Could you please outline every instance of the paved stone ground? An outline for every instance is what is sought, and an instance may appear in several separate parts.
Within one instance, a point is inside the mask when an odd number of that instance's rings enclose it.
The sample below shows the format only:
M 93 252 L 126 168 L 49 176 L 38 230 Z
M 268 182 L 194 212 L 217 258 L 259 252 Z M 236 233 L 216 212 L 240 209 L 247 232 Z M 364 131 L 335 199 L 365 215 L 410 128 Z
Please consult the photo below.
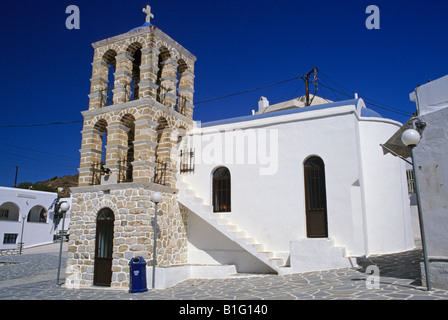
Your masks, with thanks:
M 150 289 L 146 292 L 136 293 L 101 288 L 87 289 L 69 289 L 56 284 L 58 260 L 58 250 L 45 250 L 34 252 L 30 248 L 23 255 L 4 257 L 0 257 L 0 300 L 202 300 L 350 300 L 448 300 L 448 291 L 436 289 L 430 292 L 421 286 L 420 264 L 421 258 L 421 249 L 391 255 L 372 257 L 361 263 L 361 267 L 282 276 L 272 275 L 239 275 L 229 279 L 209 280 L 188 280 L 167 289 L 154 290 Z M 379 289 L 368 289 L 366 266 L 375 265 L 380 269 Z M 60 282 L 64 283 L 66 251 L 63 255 Z

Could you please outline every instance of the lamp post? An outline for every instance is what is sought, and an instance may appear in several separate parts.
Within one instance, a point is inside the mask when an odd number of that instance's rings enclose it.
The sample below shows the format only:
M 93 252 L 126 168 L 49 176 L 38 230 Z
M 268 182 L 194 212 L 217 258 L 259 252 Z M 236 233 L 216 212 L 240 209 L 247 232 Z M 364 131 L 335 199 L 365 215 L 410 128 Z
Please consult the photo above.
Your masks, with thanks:
M 20 247 L 19 254 L 22 254 L 23 245 L 23 241 L 24 227 L 24 222 L 26 217 L 24 214 L 22 217 L 22 230 L 21 234 Z
M 418 180 L 417 167 L 415 162 L 414 153 L 414 149 L 416 145 L 420 142 L 421 138 L 420 134 L 417 130 L 413 129 L 407 129 L 402 135 L 402 142 L 411 149 L 411 154 L 415 180 L 415 187 L 417 203 L 419 220 L 421 237 L 424 260 L 426 278 L 427 290 L 431 292 L 431 285 L 430 281 L 428 261 L 426 244 L 424 223 L 422 213 L 419 185 Z
M 60 206 L 60 211 L 62 212 L 63 218 L 61 233 L 60 245 L 59 254 L 58 270 L 57 279 L 57 285 L 59 285 L 60 269 L 61 265 L 62 249 L 63 244 L 64 230 L 65 216 L 67 211 L 69 210 L 70 206 L 67 202 L 62 202 Z
M 155 278 L 156 258 L 156 251 L 157 231 L 157 208 L 158 204 L 162 199 L 162 195 L 160 192 L 156 192 L 152 194 L 151 199 L 155 204 L 155 208 L 154 227 L 154 234 L 153 255 L 153 260 L 152 281 L 152 287 L 154 290 L 155 286 Z

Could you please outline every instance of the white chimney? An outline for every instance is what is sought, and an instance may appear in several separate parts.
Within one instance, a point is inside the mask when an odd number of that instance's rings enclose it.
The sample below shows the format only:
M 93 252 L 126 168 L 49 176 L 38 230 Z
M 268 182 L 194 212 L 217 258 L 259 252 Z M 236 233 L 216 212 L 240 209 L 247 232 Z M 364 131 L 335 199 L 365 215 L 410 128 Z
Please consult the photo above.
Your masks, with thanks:
M 261 111 L 269 106 L 269 102 L 266 97 L 264 97 L 262 96 L 259 101 L 258 104 L 258 109 L 259 113 Z

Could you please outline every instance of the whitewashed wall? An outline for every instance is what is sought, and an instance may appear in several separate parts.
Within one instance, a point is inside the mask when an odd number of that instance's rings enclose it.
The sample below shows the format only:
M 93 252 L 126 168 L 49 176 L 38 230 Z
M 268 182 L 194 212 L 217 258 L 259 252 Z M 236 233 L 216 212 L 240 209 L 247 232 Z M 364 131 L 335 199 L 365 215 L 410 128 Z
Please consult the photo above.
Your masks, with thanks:
M 400 128 L 400 124 L 390 120 L 380 119 L 369 119 L 360 122 L 360 131 L 364 182 L 367 238 L 367 253 L 371 254 L 392 253 L 414 248 L 414 242 L 413 227 L 411 219 L 411 206 L 407 189 L 406 162 L 389 154 L 385 155 L 380 144 L 384 143 Z
M 37 191 L 13 188 L 0 187 L 0 207 L 6 203 L 14 203 L 19 209 L 17 217 L 10 216 L 8 220 L 0 219 L 0 249 L 12 249 L 16 248 L 18 243 L 22 240 L 22 217 L 25 216 L 23 227 L 23 242 L 25 248 L 40 245 L 52 243 L 55 231 L 55 226 L 53 222 L 54 216 L 54 207 L 49 210 L 50 206 L 57 197 L 56 193 L 43 192 Z M 37 206 L 47 209 L 47 217 L 46 222 L 27 222 L 27 217 L 31 209 Z M 18 234 L 16 244 L 3 244 L 4 234 Z M 69 219 L 66 219 L 65 229 L 67 229 L 69 224 Z M 66 198 L 65 201 L 71 202 L 70 198 Z M 62 223 L 58 225 L 60 230 Z
M 198 129 L 190 135 L 190 146 L 195 147 L 196 165 L 194 174 L 183 175 L 182 179 L 211 206 L 212 171 L 223 164 L 231 171 L 232 212 L 222 213 L 265 246 L 267 250 L 288 257 L 291 240 L 306 238 L 304 175 L 303 164 L 309 156 L 320 156 L 325 164 L 329 239 L 334 239 L 335 245 L 346 247 L 348 256 L 359 256 L 371 253 L 386 253 L 404 250 L 413 247 L 409 208 L 404 167 L 399 159 L 383 156 L 379 144 L 385 142 L 390 132 L 395 132 L 400 124 L 386 120 L 379 121 L 366 119 L 359 123 L 359 113 L 364 104 L 361 99 L 357 104 L 349 105 L 247 121 L 229 123 Z M 269 167 L 269 162 L 261 163 L 262 157 L 257 156 L 257 162 L 252 164 L 247 160 L 242 164 L 236 164 L 235 159 L 236 147 L 225 146 L 234 129 L 242 129 L 245 136 L 251 136 L 251 129 L 259 139 L 262 131 L 279 143 L 270 151 L 271 169 L 275 167 L 274 162 L 278 161 L 277 170 L 273 170 L 273 174 L 264 175 L 259 173 Z M 219 152 L 212 146 L 223 145 Z M 254 143 L 246 145 L 245 153 Z

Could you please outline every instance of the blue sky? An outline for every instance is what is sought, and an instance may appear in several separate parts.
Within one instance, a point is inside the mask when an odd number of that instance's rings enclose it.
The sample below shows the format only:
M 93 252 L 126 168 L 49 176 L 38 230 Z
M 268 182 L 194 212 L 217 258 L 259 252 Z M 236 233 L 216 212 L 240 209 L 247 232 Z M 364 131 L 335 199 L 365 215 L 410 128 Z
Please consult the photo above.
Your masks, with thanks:
M 195 103 L 276 83 L 302 75 L 316 66 L 320 71 L 319 78 L 322 84 L 349 94 L 356 92 L 362 97 L 402 111 L 398 113 L 372 106 L 368 106 L 387 117 L 404 123 L 415 110 L 415 104 L 409 101 L 409 93 L 419 85 L 448 74 L 448 20 L 446 16 L 448 5 L 446 1 L 359 0 L 355 1 L 230 0 L 222 1 L 198 0 L 127 0 L 92 1 L 80 0 L 22 0 L 18 1 L 2 1 L 0 5 L 1 67 L 0 88 L 1 106 L 0 129 L 0 186 L 14 185 L 15 166 L 19 167 L 18 182 L 36 182 L 59 176 L 77 173 L 82 126 L 80 122 L 60 125 L 16 127 L 11 126 L 77 121 L 82 121 L 81 112 L 88 108 L 93 49 L 91 43 L 126 32 L 145 23 L 145 17 L 141 9 L 150 3 L 155 17 L 151 22 L 198 57 L 195 68 Z M 251 114 L 251 109 L 256 109 L 259 96 L 266 96 L 272 104 L 288 100 L 305 94 L 303 81 L 297 80 L 265 89 L 207 103 L 197 103 L 194 118 L 203 122 Z M 368 30 L 364 24 L 369 15 L 364 11 L 372 3 L 380 8 L 380 30 Z M 68 15 L 65 11 L 68 5 L 77 5 L 80 10 L 80 30 L 69 30 L 64 26 Z M 330 100 L 343 100 L 347 97 L 322 86 L 318 94 Z

